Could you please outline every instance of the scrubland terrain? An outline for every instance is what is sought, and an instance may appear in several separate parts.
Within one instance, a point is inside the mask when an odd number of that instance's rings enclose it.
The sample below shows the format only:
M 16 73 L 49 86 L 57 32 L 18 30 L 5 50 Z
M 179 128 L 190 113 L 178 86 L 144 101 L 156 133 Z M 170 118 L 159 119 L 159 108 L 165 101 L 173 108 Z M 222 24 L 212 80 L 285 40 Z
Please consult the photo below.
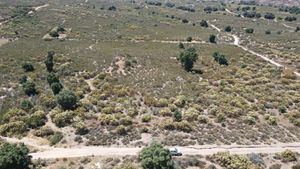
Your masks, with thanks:
M 3 140 L 12 141 L 19 139 L 30 147 L 31 152 L 52 148 L 75 148 L 91 146 L 120 147 L 138 148 L 146 146 L 154 140 L 166 146 L 178 146 L 182 147 L 208 145 L 279 145 L 283 143 L 300 143 L 300 138 L 300 39 L 299 20 L 289 21 L 285 18 L 298 18 L 298 13 L 282 11 L 280 7 L 263 5 L 247 5 L 236 3 L 204 2 L 196 1 L 174 1 L 168 5 L 162 1 L 143 1 L 51 0 L 14 1 L 4 0 L 0 2 L 0 122 L 0 133 Z M 297 163 L 298 155 L 294 153 L 296 160 L 287 161 L 281 160 L 280 154 L 269 153 L 255 154 L 262 164 L 257 164 L 250 159 L 251 155 L 233 156 L 223 153 L 206 156 L 193 156 L 175 157 L 175 163 L 182 168 L 193 167 L 204 168 L 216 163 L 217 168 L 228 168 L 221 159 L 231 159 L 246 160 L 249 168 L 259 167 L 267 168 L 276 163 L 282 163 L 282 168 L 288 168 Z M 77 168 L 81 165 L 86 168 L 114 168 L 126 160 L 139 166 L 137 156 L 119 157 L 98 157 L 41 161 L 45 168 Z M 194 48 L 198 56 L 193 68 L 187 72 L 182 66 L 178 58 L 180 54 L 190 48 Z M 227 64 L 222 64 L 212 56 L 216 51 L 224 55 Z M 244 17 L 244 11 L 259 13 L 261 17 Z M 53 56 L 53 71 L 46 65 Z M 276 16 L 270 20 L 264 16 L 270 12 Z M 215 35 L 217 43 L 211 43 L 210 36 Z M 217 8 L 210 12 L 206 7 Z M 74 105 L 66 105 L 74 99 Z M 206 26 L 201 25 L 203 21 L 207 22 Z

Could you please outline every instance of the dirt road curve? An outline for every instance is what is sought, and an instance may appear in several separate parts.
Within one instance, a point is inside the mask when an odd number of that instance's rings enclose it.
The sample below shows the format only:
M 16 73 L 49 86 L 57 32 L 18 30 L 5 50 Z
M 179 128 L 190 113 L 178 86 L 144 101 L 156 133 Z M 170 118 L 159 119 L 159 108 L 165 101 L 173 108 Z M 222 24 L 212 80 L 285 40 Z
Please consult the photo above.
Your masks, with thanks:
M 185 147 L 179 147 L 183 154 L 184 155 L 211 155 L 221 151 L 228 151 L 232 153 L 239 154 L 261 153 L 272 154 L 281 152 L 287 149 L 300 153 L 300 143 L 279 143 L 281 144 L 269 145 L 254 145 L 250 146 L 244 145 L 220 145 L 222 146 L 209 145 Z M 137 148 L 115 147 L 102 147 L 86 146 L 88 147 L 74 148 L 55 148 L 43 152 L 31 153 L 33 159 L 40 159 L 38 158 L 44 159 L 65 158 L 82 157 L 95 155 L 93 156 L 120 156 L 133 155 L 137 155 L 142 148 Z

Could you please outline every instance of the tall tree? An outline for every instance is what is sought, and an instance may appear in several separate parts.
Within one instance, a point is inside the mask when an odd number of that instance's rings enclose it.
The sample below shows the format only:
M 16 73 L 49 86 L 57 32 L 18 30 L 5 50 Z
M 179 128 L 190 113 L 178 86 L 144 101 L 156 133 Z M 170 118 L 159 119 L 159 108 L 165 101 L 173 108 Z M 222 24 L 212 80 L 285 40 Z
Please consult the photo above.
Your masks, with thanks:
M 30 164 L 31 164 L 31 156 L 29 156 L 29 149 L 23 144 L 15 144 L 5 143 L 0 146 L 0 168 L 3 169 L 28 169 Z
M 53 70 L 54 63 L 53 62 L 53 57 L 55 53 L 53 51 L 49 51 L 47 57 L 46 61 L 44 62 L 46 66 L 48 72 L 52 72 Z
M 189 48 L 180 53 L 179 57 L 178 58 L 178 59 L 181 63 L 185 70 L 190 71 L 191 71 L 193 67 L 195 62 L 196 62 L 198 58 L 198 54 L 196 53 L 196 49 L 194 48 Z

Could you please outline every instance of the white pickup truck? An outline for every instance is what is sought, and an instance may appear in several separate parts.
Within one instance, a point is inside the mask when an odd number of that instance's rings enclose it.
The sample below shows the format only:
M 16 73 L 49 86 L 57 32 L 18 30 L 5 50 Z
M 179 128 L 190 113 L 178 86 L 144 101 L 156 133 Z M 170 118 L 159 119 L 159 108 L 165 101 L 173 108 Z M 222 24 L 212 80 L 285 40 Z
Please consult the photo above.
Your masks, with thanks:
M 182 156 L 182 154 L 180 150 L 178 148 L 174 147 L 173 148 L 169 148 L 169 149 L 171 156 Z

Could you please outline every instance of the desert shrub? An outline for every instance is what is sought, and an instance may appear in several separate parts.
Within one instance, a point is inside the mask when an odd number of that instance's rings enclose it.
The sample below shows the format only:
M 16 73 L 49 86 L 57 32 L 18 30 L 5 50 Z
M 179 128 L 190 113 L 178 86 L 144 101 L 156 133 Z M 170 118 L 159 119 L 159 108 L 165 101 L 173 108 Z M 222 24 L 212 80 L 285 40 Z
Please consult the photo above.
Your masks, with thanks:
M 119 123 L 117 119 L 115 118 L 116 117 L 110 114 L 100 114 L 100 117 L 99 115 L 98 119 L 102 125 L 112 125 L 116 126 L 120 124 Z
M 186 38 L 187 43 L 188 42 L 192 42 L 193 38 L 192 40 L 192 36 L 191 38 L 190 36 Z
M 145 105 L 150 106 L 154 106 L 158 103 L 157 102 L 156 98 L 153 97 L 149 95 L 147 95 L 143 97 L 143 102 L 144 100 Z
M 271 34 L 271 31 L 270 30 L 266 30 L 265 33 L 267 35 Z
M 28 81 L 24 83 L 23 82 L 22 86 L 25 93 L 26 94 L 29 96 L 35 95 L 37 92 L 35 87 L 35 83 L 31 82 L 32 81 Z
M 142 167 L 145 169 L 155 169 L 153 168 L 160 169 L 174 169 L 174 163 L 170 154 L 169 150 L 165 149 L 164 149 L 162 145 L 154 142 L 150 146 L 143 148 L 141 152 L 140 151 L 139 156 L 138 158 L 140 162 Z
M 167 7 L 172 8 L 176 5 L 174 3 L 170 2 L 166 2 L 165 5 Z
M 169 102 L 168 99 L 162 98 L 160 99 L 159 99 L 156 105 L 156 107 L 164 107 L 168 106 Z
M 178 46 L 179 46 L 180 49 L 184 49 L 185 48 L 183 43 L 180 42 Z
M 281 169 L 281 164 L 274 164 L 270 166 L 269 169 Z
M 228 169 L 252 169 L 257 168 L 249 159 L 243 156 L 234 154 L 230 154 L 229 152 L 220 152 L 216 154 L 215 154 L 210 157 L 212 160 L 212 161 L 217 163 L 223 167 L 227 168 Z
M 280 113 L 286 113 L 287 111 L 286 107 L 284 105 L 280 105 L 278 109 Z
M 54 73 L 52 72 L 48 74 L 47 77 L 47 81 L 49 85 L 53 84 L 54 83 L 59 83 L 59 77 Z
M 290 150 L 285 150 L 285 151 L 279 154 L 279 158 L 280 158 L 282 162 L 290 162 L 297 161 L 296 153 L 295 153 Z
M 34 66 L 30 63 L 24 63 L 22 66 L 22 67 L 26 73 L 27 72 L 34 71 Z
M 216 36 L 214 35 L 210 35 L 209 39 L 210 43 L 216 43 Z
M 61 127 L 63 127 L 73 122 L 73 120 L 75 113 L 73 111 L 67 110 L 68 111 L 60 112 L 59 112 L 55 114 L 51 114 L 51 117 L 54 124 L 55 122 L 56 126 Z
M 275 15 L 273 13 L 269 13 L 267 12 L 264 17 L 266 19 L 270 19 L 271 20 L 275 19 Z
M 26 111 L 28 111 L 33 108 L 33 103 L 32 105 L 31 101 L 27 100 L 22 100 L 20 105 L 21 109 L 22 109 Z
M 106 106 L 108 107 L 104 107 L 101 111 L 101 113 L 108 114 L 112 114 L 116 113 L 116 112 L 115 108 L 111 106 Z
M 295 32 L 296 32 L 300 31 L 300 27 L 298 25 L 295 30 Z
M 114 6 L 110 6 L 109 8 L 108 6 L 108 10 L 112 11 L 116 11 L 118 9 Z
M 186 19 L 182 19 L 182 23 L 187 23 L 190 22 Z
M 59 33 L 56 29 L 52 29 L 49 33 L 50 36 L 54 38 L 55 38 L 59 37 Z
M 195 12 L 195 10 L 193 6 L 189 5 L 185 5 L 183 6 L 178 6 L 177 9 L 178 9 L 191 12 Z
M 87 127 L 83 121 L 77 121 L 77 122 L 73 124 L 73 128 L 74 127 L 76 131 L 75 130 L 75 134 L 80 135 L 84 135 L 88 133 L 89 131 Z
M 6 123 L 0 126 L 0 134 L 4 136 L 20 135 L 25 134 L 25 133 L 27 130 L 27 126 L 25 122 L 21 121 L 16 121 L 12 122 Z
M 243 120 L 246 124 L 253 125 L 256 123 L 256 119 L 253 117 L 248 115 L 244 117 Z
M 180 122 L 175 122 L 175 128 L 180 131 L 187 132 L 191 132 L 193 129 L 191 125 L 188 121 L 185 120 Z
M 37 111 L 30 115 L 27 121 L 28 126 L 31 128 L 36 128 L 44 125 L 47 119 L 46 114 L 44 111 L 38 110 L 40 111 Z
M 177 96 L 174 102 L 174 106 L 175 105 L 178 107 L 183 108 L 185 105 L 187 101 L 186 97 L 184 95 L 180 95 L 178 96 Z
M 120 125 L 116 128 L 116 132 L 120 135 L 125 135 L 127 133 L 126 128 L 125 126 L 121 125 Z
M 29 169 L 29 167 L 31 163 L 31 157 L 29 154 L 29 149 L 23 144 L 15 144 L 5 143 L 0 145 L 0 168 L 3 169 Z
M 176 128 L 174 123 L 172 119 L 166 119 L 168 120 L 164 120 L 161 124 L 162 128 L 168 130 L 175 130 L 175 128 Z
M 156 0 L 147 0 L 146 3 L 150 5 L 159 6 L 163 5 L 162 4 L 162 3 Z
M 216 118 L 216 122 L 219 123 L 221 123 L 225 121 L 226 119 L 225 115 L 223 114 L 225 113 L 218 113 Z
M 270 116 L 266 115 L 265 118 L 270 125 L 277 125 L 277 120 L 276 116 Z
M 288 22 L 296 21 L 298 19 L 294 16 L 286 16 L 285 19 L 285 21 L 290 21 Z
M 183 114 L 183 118 L 189 121 L 193 121 L 197 120 L 198 116 L 200 113 L 198 110 L 192 107 L 188 108 Z
M 60 142 L 63 138 L 63 134 L 60 132 L 55 132 L 51 137 L 50 135 L 49 141 L 51 146 L 55 145 Z
M 171 112 L 170 108 L 167 107 L 162 109 L 159 111 L 159 114 L 162 116 L 172 116 L 172 112 Z
M 50 127 L 47 126 L 43 127 L 39 128 L 41 129 L 35 130 L 33 134 L 38 137 L 46 137 L 54 134 L 54 132 Z
M 182 121 L 182 113 L 178 111 L 175 111 L 174 115 L 173 116 L 175 121 L 178 122 Z
M 138 169 L 138 168 L 134 163 L 130 162 L 125 162 L 120 165 L 116 167 L 113 168 L 115 169 Z
M 152 117 L 150 116 L 152 115 L 146 114 L 142 116 L 142 122 L 146 123 L 151 121 Z
M 63 89 L 63 85 L 62 84 L 58 82 L 55 82 L 51 84 L 51 87 L 52 91 L 55 95 L 59 94 L 59 92 Z
M 208 24 L 206 20 L 201 20 L 200 25 L 202 27 L 208 27 Z
M 196 62 L 198 58 L 198 54 L 196 53 L 196 49 L 194 48 L 189 48 L 187 49 L 186 49 L 182 52 L 180 54 L 178 58 L 178 60 L 179 60 L 186 71 L 191 71 L 193 67 L 195 62 Z
M 300 163 L 294 165 L 293 164 L 292 169 L 300 169 Z
M 199 116 L 198 116 L 197 120 L 201 123 L 205 124 L 208 123 L 208 118 L 206 116 L 202 115 L 201 115 Z
M 58 103 L 63 109 L 67 110 L 72 109 L 76 106 L 77 102 L 77 98 L 75 94 L 73 92 L 66 90 L 61 91 L 58 95 L 56 95 L 57 104 Z
M 213 55 L 214 60 L 220 64 L 220 65 L 224 65 L 228 66 L 229 65 L 225 55 L 222 54 L 218 52 L 215 52 Z
M 227 32 L 231 32 L 232 31 L 232 27 L 230 26 L 226 26 L 224 30 Z
M 27 82 L 27 77 L 28 76 L 24 75 L 19 79 L 19 83 L 22 84 Z
M 25 117 L 27 113 L 24 110 L 16 108 L 12 108 L 10 109 L 3 115 L 1 120 L 4 122 L 16 121 L 20 120 L 20 121 L 24 120 L 22 118 L 24 115 Z
M 245 32 L 251 34 L 255 31 L 254 30 L 253 28 L 247 28 L 246 30 L 245 28 Z

